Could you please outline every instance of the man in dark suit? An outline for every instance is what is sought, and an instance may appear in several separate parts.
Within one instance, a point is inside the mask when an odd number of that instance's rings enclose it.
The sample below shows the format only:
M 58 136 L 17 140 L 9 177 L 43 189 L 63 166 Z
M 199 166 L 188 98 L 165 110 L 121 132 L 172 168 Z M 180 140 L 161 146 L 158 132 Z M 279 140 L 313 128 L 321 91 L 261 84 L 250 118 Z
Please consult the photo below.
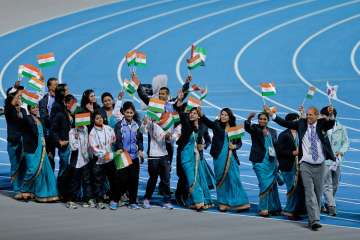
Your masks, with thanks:
M 58 84 L 58 82 L 57 78 L 49 78 L 47 82 L 48 93 L 44 95 L 44 96 L 39 102 L 39 108 L 40 118 L 44 126 L 45 131 L 46 149 L 48 156 L 49 160 L 53 170 L 55 169 L 55 159 L 54 161 L 55 153 L 55 145 L 51 142 L 49 138 L 50 120 L 50 116 L 53 104 L 55 101 L 55 91 Z
M 298 132 L 299 142 L 299 150 L 298 157 L 300 160 L 300 169 L 305 191 L 305 202 L 309 220 L 309 227 L 315 231 L 321 227 L 320 220 L 320 210 L 324 171 L 325 164 L 324 163 L 325 159 L 330 159 L 335 161 L 335 157 L 326 134 L 327 130 L 332 129 L 335 123 L 333 112 L 333 107 L 328 107 L 329 117 L 319 118 L 319 112 L 315 107 L 311 107 L 307 110 L 306 117 L 295 121 L 286 121 L 272 112 L 268 106 L 264 106 L 264 110 L 270 115 L 275 122 L 284 127 L 296 130 Z M 303 107 L 300 107 L 300 111 L 303 112 Z

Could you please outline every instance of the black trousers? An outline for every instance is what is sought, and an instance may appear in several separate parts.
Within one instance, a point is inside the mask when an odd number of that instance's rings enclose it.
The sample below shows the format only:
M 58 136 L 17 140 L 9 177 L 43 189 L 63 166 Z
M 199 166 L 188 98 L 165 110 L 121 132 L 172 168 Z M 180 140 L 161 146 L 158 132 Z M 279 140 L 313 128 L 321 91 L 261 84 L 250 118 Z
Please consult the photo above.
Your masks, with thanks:
M 118 197 L 122 196 L 124 193 L 128 192 L 129 194 L 129 204 L 132 204 L 137 203 L 137 199 L 139 180 L 139 176 L 140 168 L 139 159 L 137 158 L 132 160 L 133 164 L 125 168 L 118 170 L 117 171 L 117 176 L 119 184 L 119 193 Z M 120 199 L 116 199 L 117 202 Z
M 179 150 L 177 151 L 176 162 L 176 171 L 178 178 L 177 186 L 175 194 L 176 199 L 186 199 L 188 195 L 188 185 L 185 173 L 183 170 L 181 162 L 181 151 Z
M 120 198 L 119 196 L 118 185 L 119 187 L 118 180 L 116 174 L 116 170 L 115 166 L 114 161 L 110 161 L 110 162 L 103 164 L 98 164 L 94 163 L 93 166 L 94 191 L 94 195 L 98 203 L 99 202 L 103 202 L 104 200 L 104 195 L 103 186 L 106 179 L 107 178 L 109 182 L 110 188 L 110 199 L 114 201 L 116 201 Z
M 168 154 L 169 168 L 170 166 L 169 173 L 169 174 L 171 173 L 171 169 L 173 156 L 174 149 L 172 144 L 170 143 L 166 143 L 166 147 Z M 166 192 L 166 184 L 164 184 L 161 180 L 158 186 L 158 189 L 160 194 L 163 195 L 164 192 Z
M 158 157 L 151 157 L 150 155 L 148 162 L 148 168 L 149 178 L 147 183 L 146 192 L 144 198 L 147 199 L 151 199 L 151 198 L 156 187 L 158 176 L 160 176 L 160 179 L 163 183 L 164 187 L 163 192 L 164 200 L 166 201 L 170 201 L 171 196 L 170 189 L 170 167 L 168 159 L 168 156 Z
M 92 197 L 91 178 L 91 167 L 89 163 L 88 164 L 80 168 L 71 167 L 70 169 L 70 173 L 69 194 L 69 200 L 71 201 L 75 201 L 80 200 L 85 202 L 89 201 Z

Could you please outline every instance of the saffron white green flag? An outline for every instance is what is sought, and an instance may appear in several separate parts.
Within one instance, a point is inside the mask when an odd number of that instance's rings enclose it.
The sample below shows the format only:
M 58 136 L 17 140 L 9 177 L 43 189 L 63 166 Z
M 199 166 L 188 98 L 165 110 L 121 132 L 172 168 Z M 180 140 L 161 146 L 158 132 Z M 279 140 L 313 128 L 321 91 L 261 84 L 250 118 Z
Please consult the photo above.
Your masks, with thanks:
M 243 125 L 239 125 L 237 126 L 231 127 L 227 129 L 228 136 L 230 141 L 233 140 L 241 139 L 244 135 L 245 131 Z
M 306 98 L 311 99 L 312 99 L 316 91 L 316 88 L 314 87 L 309 87 L 306 97 Z
M 197 55 L 191 58 L 192 59 L 187 60 L 188 68 L 190 69 L 194 69 L 199 66 L 201 66 L 202 62 L 202 61 L 199 55 Z
M 115 165 L 117 170 L 123 169 L 123 168 L 127 167 L 133 163 L 130 154 L 126 151 L 124 151 L 120 154 L 115 153 L 114 155 L 114 159 Z
M 162 116 L 159 122 L 158 123 L 159 126 L 165 131 L 169 130 L 174 124 L 174 121 L 171 113 L 169 112 L 164 112 L 162 115 Z
M 24 66 L 21 68 L 22 74 L 23 76 L 31 79 L 32 78 L 41 79 L 42 74 L 41 74 L 40 70 L 36 67 L 30 64 L 21 65 Z
M 33 78 L 30 79 L 28 83 L 28 86 L 35 91 L 39 92 L 43 92 L 45 87 L 45 85 L 44 81 L 42 81 L 33 77 Z
M 145 54 L 141 52 L 137 52 L 136 54 L 135 63 L 136 61 L 136 66 L 145 66 L 147 63 L 147 59 Z
M 206 60 L 207 52 L 205 48 L 197 47 L 194 50 L 194 56 L 199 55 L 202 62 L 202 64 L 203 66 Z
M 86 113 L 83 113 L 75 114 L 75 126 L 85 126 L 90 125 L 90 112 Z
M 23 90 L 21 98 L 22 98 L 22 101 L 28 105 L 32 106 L 36 106 L 38 103 L 40 99 L 39 95 L 36 94 L 28 91 L 27 90 Z
M 37 56 L 39 66 L 43 68 L 44 67 L 46 67 L 54 65 L 56 63 L 54 53 L 50 52 L 51 53 L 42 54 Z
M 128 66 L 134 66 L 136 63 L 136 58 L 137 54 L 136 50 L 133 50 L 129 52 L 126 55 L 126 59 Z
M 261 86 L 262 96 L 271 96 L 276 95 L 276 89 L 274 83 L 262 83 Z
M 160 100 L 160 99 L 155 98 L 151 98 L 149 99 L 148 110 L 149 110 L 156 113 L 161 113 L 165 111 L 165 101 Z

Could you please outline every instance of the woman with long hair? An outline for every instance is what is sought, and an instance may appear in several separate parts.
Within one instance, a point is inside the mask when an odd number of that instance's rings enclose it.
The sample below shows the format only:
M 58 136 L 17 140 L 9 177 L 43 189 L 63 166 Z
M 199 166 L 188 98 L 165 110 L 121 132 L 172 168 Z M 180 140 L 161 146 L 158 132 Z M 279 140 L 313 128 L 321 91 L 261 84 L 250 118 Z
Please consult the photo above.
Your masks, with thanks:
M 195 209 L 199 211 L 211 207 L 213 203 L 211 197 L 209 186 L 212 187 L 213 182 L 206 161 L 201 153 L 202 149 L 202 141 L 205 127 L 201 122 L 199 113 L 197 108 L 193 108 L 187 113 L 180 111 L 181 98 L 179 98 L 177 104 L 180 113 L 181 135 L 177 142 L 181 160 L 181 167 L 186 177 L 189 196 L 185 201 L 186 206 Z
M 227 132 L 230 127 L 236 126 L 236 119 L 230 108 L 225 108 L 220 111 L 220 116 L 218 120 L 212 121 L 207 118 L 201 111 L 200 113 L 201 119 L 204 124 L 213 131 L 213 135 L 212 144 L 210 152 L 213 158 L 215 176 L 216 180 L 217 199 L 219 211 L 225 211 L 230 210 L 243 211 L 249 209 L 250 207 L 249 201 L 246 193 L 242 185 L 240 177 L 240 170 L 239 168 L 240 162 L 236 152 L 242 145 L 242 139 L 230 141 Z

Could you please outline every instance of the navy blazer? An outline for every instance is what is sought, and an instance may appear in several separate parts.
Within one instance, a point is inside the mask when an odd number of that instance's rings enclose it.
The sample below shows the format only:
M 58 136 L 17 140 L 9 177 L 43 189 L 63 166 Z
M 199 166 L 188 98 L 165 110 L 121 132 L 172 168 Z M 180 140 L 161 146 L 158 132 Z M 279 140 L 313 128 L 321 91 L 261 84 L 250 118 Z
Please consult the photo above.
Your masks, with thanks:
M 333 128 L 335 121 L 334 119 L 327 119 L 323 118 L 317 120 L 316 131 L 321 143 L 323 152 L 325 159 L 330 159 L 334 161 L 336 160 L 329 141 L 327 135 L 327 131 Z M 306 119 L 300 119 L 296 121 L 287 121 L 278 116 L 277 115 L 274 121 L 280 125 L 281 126 L 292 129 L 297 130 L 299 138 L 299 156 L 298 154 L 299 159 L 301 159 L 303 155 L 302 145 L 302 141 L 305 134 L 307 130 L 308 124 Z
M 211 146 L 210 153 L 213 158 L 217 159 L 221 152 L 223 148 L 226 132 L 224 128 L 222 128 L 218 122 L 209 120 L 204 114 L 201 118 L 201 120 L 208 128 L 212 129 L 213 133 L 212 143 Z M 236 149 L 235 148 L 232 152 L 235 159 L 239 164 L 239 159 L 235 150 L 238 149 L 242 146 L 242 142 L 240 138 L 232 143 L 236 145 Z
M 295 161 L 295 156 L 291 153 L 296 150 L 295 140 L 292 133 L 290 129 L 287 129 L 279 134 L 278 138 L 277 147 L 277 156 L 279 164 L 279 169 L 282 171 L 286 172 L 291 171 Z
M 247 120 L 244 123 L 245 130 L 249 133 L 251 137 L 252 143 L 249 159 L 250 161 L 254 163 L 258 163 L 262 162 L 265 156 L 266 151 L 265 146 L 265 138 L 263 132 L 263 128 L 260 127 L 259 124 L 251 124 L 251 122 Z M 277 145 L 277 134 L 276 130 L 268 127 L 267 128 L 269 131 L 272 138 L 273 146 L 276 151 Z M 272 158 L 274 157 L 269 157 Z

